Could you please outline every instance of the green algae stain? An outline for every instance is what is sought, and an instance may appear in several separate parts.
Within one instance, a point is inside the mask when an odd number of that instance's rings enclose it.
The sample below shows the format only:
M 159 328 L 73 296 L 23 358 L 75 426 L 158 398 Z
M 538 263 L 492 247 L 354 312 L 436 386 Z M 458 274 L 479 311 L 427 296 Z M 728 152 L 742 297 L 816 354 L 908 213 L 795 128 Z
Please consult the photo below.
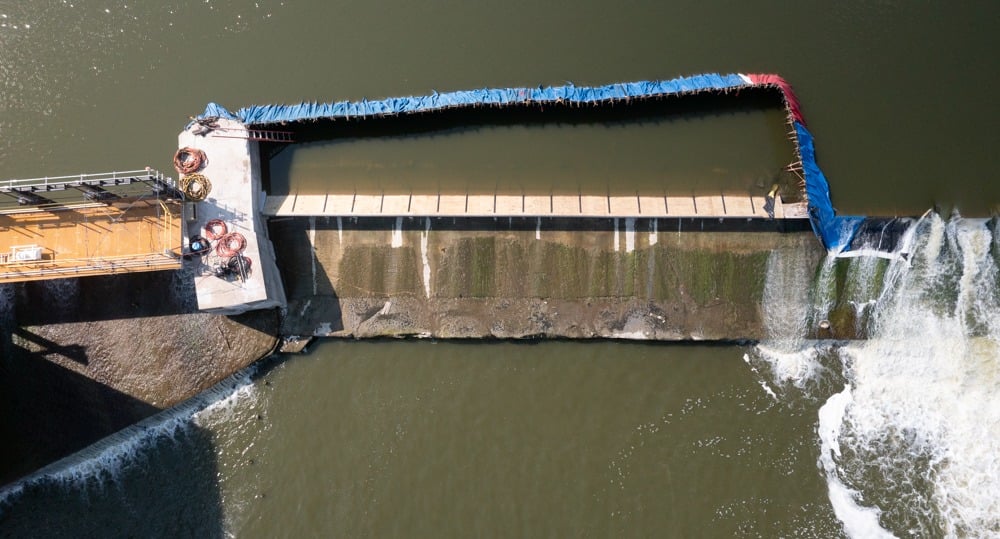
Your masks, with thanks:
M 344 250 L 339 266 L 337 287 L 338 295 L 344 297 L 385 296 L 403 294 L 424 294 L 417 264 L 419 254 L 411 247 L 394 248 L 384 245 L 347 245 Z
M 675 271 L 679 291 L 683 291 L 698 305 L 707 305 L 723 301 L 728 303 L 747 304 L 759 303 L 763 295 L 763 284 L 766 273 L 768 252 L 743 253 L 678 250 L 672 249 L 668 254 L 670 267 Z
M 681 248 L 657 245 L 628 252 L 507 236 L 484 235 L 459 238 L 453 242 L 432 243 L 432 288 L 436 297 L 508 297 L 563 298 L 641 297 L 654 301 L 689 300 L 700 306 L 721 302 L 758 304 L 762 295 L 768 251 L 756 251 L 745 253 Z M 347 296 L 411 293 L 423 295 L 422 254 L 412 247 L 391 248 L 385 245 L 345 245 L 339 268 L 338 292 Z
M 493 295 L 495 289 L 496 237 L 480 237 L 472 239 L 470 247 L 470 261 L 471 274 L 468 286 L 468 295 L 474 297 L 489 297 Z

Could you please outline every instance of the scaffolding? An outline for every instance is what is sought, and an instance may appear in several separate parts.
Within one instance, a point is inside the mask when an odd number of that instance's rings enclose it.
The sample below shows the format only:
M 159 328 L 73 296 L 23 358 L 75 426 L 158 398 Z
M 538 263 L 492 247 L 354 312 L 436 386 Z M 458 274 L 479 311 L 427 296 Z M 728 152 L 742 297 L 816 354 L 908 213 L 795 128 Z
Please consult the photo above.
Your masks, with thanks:
M 174 181 L 154 169 L 0 181 L 0 194 L 7 195 L 0 203 L 0 283 L 157 270 L 178 269 L 181 264 L 181 249 L 184 223 L 180 216 L 184 200 Z

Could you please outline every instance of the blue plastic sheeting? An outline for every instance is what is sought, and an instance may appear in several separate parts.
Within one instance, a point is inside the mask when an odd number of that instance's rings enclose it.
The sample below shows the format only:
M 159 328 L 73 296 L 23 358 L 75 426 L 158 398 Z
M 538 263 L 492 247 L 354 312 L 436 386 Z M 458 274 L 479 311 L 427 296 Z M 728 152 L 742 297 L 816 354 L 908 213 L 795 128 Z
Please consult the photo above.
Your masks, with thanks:
M 229 110 L 216 103 L 212 102 L 207 105 L 205 110 L 199 118 L 217 117 L 229 119 L 233 120 L 237 120 L 236 116 L 232 114 Z
M 839 252 L 848 248 L 864 218 L 856 216 L 838 216 L 832 205 L 828 182 L 816 161 L 814 143 L 811 133 L 799 122 L 794 121 L 805 179 L 805 187 L 808 199 L 810 219 L 815 233 L 820 237 L 827 250 Z
M 486 105 L 515 105 L 533 103 L 591 103 L 744 87 L 752 84 L 738 74 L 705 74 L 664 81 L 642 81 L 593 87 L 577 87 L 571 84 L 555 87 L 484 89 L 433 94 L 424 96 L 392 98 L 373 101 L 320 103 L 302 103 L 295 105 L 264 105 L 241 108 L 234 114 L 216 103 L 209 103 L 201 117 L 219 117 L 238 120 L 248 125 L 261 125 L 312 120 L 391 115 L 434 111 L 456 107 L 472 107 Z M 794 121 L 805 178 L 812 227 L 828 250 L 837 252 L 847 249 L 861 224 L 863 217 L 837 216 L 830 198 L 828 182 L 816 163 L 813 136 L 799 121 Z
M 533 103 L 594 103 L 604 101 L 657 96 L 709 90 L 720 90 L 748 85 L 740 75 L 704 74 L 665 81 L 644 81 L 614 84 L 595 87 L 577 87 L 571 84 L 557 87 L 485 89 L 439 93 L 424 96 L 391 98 L 373 101 L 322 103 L 303 103 L 295 105 L 264 105 L 241 108 L 234 114 L 214 103 L 209 104 L 203 116 L 216 116 L 240 120 L 247 125 L 255 125 L 312 120 L 402 114 L 432 111 L 456 107 L 470 107 L 484 105 L 509 105 Z

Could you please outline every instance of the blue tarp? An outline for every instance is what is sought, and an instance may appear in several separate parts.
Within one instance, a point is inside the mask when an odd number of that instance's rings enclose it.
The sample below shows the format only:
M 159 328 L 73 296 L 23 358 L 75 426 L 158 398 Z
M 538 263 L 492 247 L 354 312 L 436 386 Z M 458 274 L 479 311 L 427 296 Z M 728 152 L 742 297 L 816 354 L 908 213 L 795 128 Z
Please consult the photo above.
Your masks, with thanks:
M 805 180 L 805 187 L 808 199 L 810 219 L 814 230 L 828 250 L 837 252 L 847 249 L 864 218 L 856 216 L 838 216 L 832 205 L 828 182 L 816 161 L 813 137 L 806 127 L 796 121 L 794 123 Z
M 709 90 L 718 90 L 747 85 L 746 81 L 738 75 L 704 74 L 665 81 L 644 81 L 614 84 L 595 87 L 577 87 L 571 84 L 555 87 L 484 89 L 438 93 L 422 96 L 390 98 L 381 100 L 343 101 L 332 103 L 302 103 L 295 105 L 264 105 L 241 108 L 234 114 L 214 103 L 209 104 L 203 116 L 215 116 L 237 119 L 248 125 L 271 124 L 309 120 L 330 119 L 425 112 L 454 107 L 490 105 L 507 105 L 533 103 L 593 103 L 602 101 L 676 94 Z
M 209 104 L 201 117 L 220 117 L 238 120 L 248 125 L 254 126 L 314 120 L 404 114 L 433 111 L 456 107 L 470 107 L 486 105 L 512 105 L 534 103 L 592 103 L 614 100 L 672 95 L 693 92 L 743 87 L 752 84 L 738 74 L 704 74 L 665 81 L 641 81 L 593 87 L 577 87 L 572 84 L 557 87 L 513 88 L 500 89 L 490 88 L 378 100 L 344 101 L 329 103 L 302 103 L 295 105 L 264 105 L 241 108 L 234 114 L 216 103 Z M 840 251 L 848 248 L 864 218 L 851 216 L 837 216 L 831 201 L 828 182 L 816 163 L 813 137 L 803 124 L 796 120 L 794 124 L 803 167 L 811 222 L 814 230 L 828 250 Z

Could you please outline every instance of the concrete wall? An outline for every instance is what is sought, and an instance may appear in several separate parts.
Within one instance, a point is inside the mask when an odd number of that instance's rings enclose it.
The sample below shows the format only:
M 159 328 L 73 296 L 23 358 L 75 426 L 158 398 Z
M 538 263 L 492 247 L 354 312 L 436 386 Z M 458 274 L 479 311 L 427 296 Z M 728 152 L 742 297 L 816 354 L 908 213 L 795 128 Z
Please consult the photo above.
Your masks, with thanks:
M 443 338 L 605 337 L 663 340 L 737 340 L 766 338 L 761 306 L 768 258 L 772 250 L 789 249 L 808 259 L 806 267 L 814 270 L 825 253 L 811 230 L 780 231 L 775 221 L 734 222 L 658 219 L 495 219 L 468 220 L 414 218 L 353 220 L 321 217 L 272 219 L 270 229 L 290 306 L 280 331 L 287 336 L 375 337 L 416 335 Z

